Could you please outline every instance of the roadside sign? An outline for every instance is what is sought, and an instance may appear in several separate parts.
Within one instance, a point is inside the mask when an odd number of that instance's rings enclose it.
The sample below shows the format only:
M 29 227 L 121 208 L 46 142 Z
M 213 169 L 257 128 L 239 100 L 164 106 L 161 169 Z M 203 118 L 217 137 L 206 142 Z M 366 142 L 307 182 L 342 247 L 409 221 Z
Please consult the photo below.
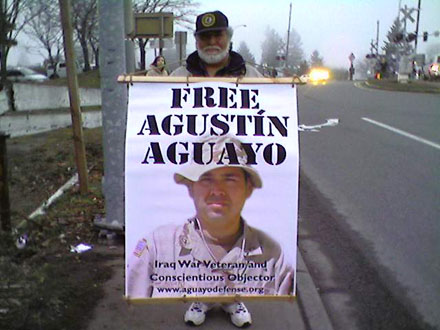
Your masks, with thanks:
M 173 27 L 173 22 L 174 18 L 173 13 L 164 12 L 162 13 L 148 13 L 150 14 L 143 13 L 139 14 L 135 14 L 135 25 L 134 34 L 130 35 L 131 37 L 142 38 L 172 38 L 174 34 Z
M 406 4 L 403 9 L 402 7 L 400 10 L 403 14 L 403 19 L 402 17 L 401 21 L 406 21 L 404 20 L 409 19 L 413 24 L 415 21 L 415 20 L 411 15 L 411 14 L 418 9 L 414 8 L 408 8 Z
M 348 58 L 349 58 L 349 61 L 352 62 L 354 61 L 355 57 L 356 56 L 352 53 L 351 53 Z
M 179 44 L 186 45 L 187 43 L 187 32 L 183 31 L 176 31 L 174 41 L 175 39 L 175 44 Z

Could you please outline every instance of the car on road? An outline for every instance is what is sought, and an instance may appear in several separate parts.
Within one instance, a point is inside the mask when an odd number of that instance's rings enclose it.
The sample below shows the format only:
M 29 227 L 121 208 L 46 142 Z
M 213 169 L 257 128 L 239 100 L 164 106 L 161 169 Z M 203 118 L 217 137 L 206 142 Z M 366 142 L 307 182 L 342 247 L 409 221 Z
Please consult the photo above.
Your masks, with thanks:
M 430 80 L 439 80 L 440 78 L 440 68 L 439 70 L 440 62 L 440 55 L 436 55 L 438 56 L 435 56 L 434 61 L 429 64 L 425 66 L 424 75 L 425 79 Z
M 59 77 L 63 78 L 67 76 L 66 65 L 67 67 L 66 62 L 59 62 L 54 65 L 48 65 L 47 70 L 47 75 L 50 79 L 61 78 Z
M 309 78 L 308 80 L 314 84 L 318 84 L 320 83 L 325 84 L 328 80 L 330 77 L 330 73 L 328 69 L 324 68 L 312 68 L 309 74 Z
M 40 82 L 44 81 L 48 79 L 45 75 L 39 73 L 29 68 L 23 67 L 9 67 L 7 70 L 7 79 L 14 82 L 22 82 L 27 81 Z
M 68 77 L 67 76 L 67 63 L 63 61 L 59 62 L 54 65 L 49 64 L 47 67 L 46 72 L 48 78 L 49 76 L 49 79 L 62 78 Z M 81 67 L 79 63 L 75 62 L 77 72 L 82 72 Z

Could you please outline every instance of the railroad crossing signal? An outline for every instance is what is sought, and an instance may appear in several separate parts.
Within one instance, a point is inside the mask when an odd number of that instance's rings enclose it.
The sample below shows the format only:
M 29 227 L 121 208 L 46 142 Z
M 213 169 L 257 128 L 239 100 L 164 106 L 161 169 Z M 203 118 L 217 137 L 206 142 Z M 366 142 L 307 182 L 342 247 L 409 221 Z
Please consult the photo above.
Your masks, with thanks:
M 403 40 L 404 36 L 404 34 L 400 32 L 398 33 L 396 33 L 393 37 L 393 41 L 396 42 L 401 42 Z
M 411 15 L 411 14 L 418 9 L 414 8 L 408 8 L 406 4 L 403 9 L 402 7 L 400 10 L 403 14 L 403 19 L 402 17 L 401 21 L 406 21 L 404 20 L 409 19 L 413 24 L 415 21 L 415 20 Z
M 414 33 L 409 33 L 406 37 L 406 41 L 409 42 L 410 42 L 414 41 L 417 37 L 418 36 Z
M 371 40 L 370 45 L 370 52 L 373 53 L 373 51 L 377 51 L 375 52 L 378 53 L 378 47 L 376 43 L 374 43 L 374 40 Z

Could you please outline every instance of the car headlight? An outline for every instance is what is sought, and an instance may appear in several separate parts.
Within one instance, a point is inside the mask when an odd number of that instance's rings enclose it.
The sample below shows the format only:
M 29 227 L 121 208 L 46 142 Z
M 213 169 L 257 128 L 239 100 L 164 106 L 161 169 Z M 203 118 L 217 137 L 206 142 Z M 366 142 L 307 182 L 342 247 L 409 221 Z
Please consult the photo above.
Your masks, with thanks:
M 312 69 L 310 73 L 310 79 L 313 81 L 329 80 L 329 71 L 324 69 Z

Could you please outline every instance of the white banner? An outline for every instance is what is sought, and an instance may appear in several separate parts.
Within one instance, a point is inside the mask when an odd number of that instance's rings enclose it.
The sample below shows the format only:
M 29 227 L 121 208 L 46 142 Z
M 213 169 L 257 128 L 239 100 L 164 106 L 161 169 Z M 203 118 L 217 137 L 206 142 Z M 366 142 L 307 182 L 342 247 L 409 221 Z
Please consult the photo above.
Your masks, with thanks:
M 155 298 L 250 296 L 254 297 L 275 296 L 295 296 L 295 276 L 297 246 L 298 182 L 298 166 L 299 160 L 296 86 L 276 84 L 241 84 L 212 82 L 186 84 L 180 83 L 136 83 L 130 86 L 126 138 L 125 194 L 126 216 L 126 294 L 128 299 Z

